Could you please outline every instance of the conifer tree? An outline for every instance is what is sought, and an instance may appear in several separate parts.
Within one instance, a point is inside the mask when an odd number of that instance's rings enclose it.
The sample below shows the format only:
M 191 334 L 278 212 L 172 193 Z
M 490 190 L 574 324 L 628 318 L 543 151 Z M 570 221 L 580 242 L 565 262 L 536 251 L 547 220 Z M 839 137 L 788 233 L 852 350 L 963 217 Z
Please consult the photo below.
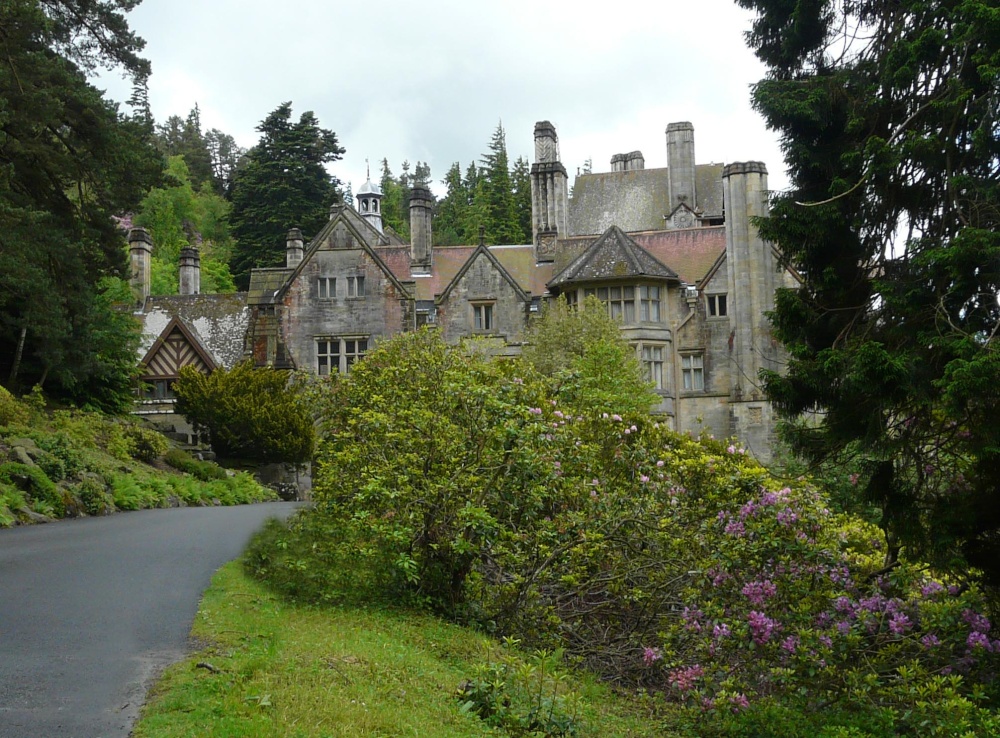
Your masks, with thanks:
M 118 411 L 128 402 L 135 347 L 131 320 L 117 320 L 103 291 L 107 278 L 123 274 L 126 267 L 122 236 L 113 218 L 133 209 L 145 191 L 159 177 L 160 165 L 146 117 L 126 118 L 89 83 L 83 73 L 100 67 L 122 69 L 141 90 L 149 73 L 149 64 L 138 56 L 144 43 L 129 29 L 124 14 L 134 3 L 123 0 L 88 3 L 53 0 L 46 2 L 0 2 L 0 119 L 0 351 L 0 380 L 19 389 L 39 382 L 52 394 Z
M 325 165 L 339 160 L 344 152 L 334 132 L 322 128 L 312 111 L 304 112 L 296 123 L 291 121 L 291 102 L 286 102 L 269 114 L 256 129 L 262 134 L 259 143 L 247 153 L 245 164 L 238 169 L 233 180 L 231 230 L 236 242 L 230 268 L 239 289 L 247 289 L 252 268 L 282 265 L 285 257 L 285 237 L 289 228 L 298 227 L 309 237 L 316 234 L 327 220 L 331 204 L 342 199 L 338 189 L 339 181 L 327 172 Z
M 482 156 L 480 170 L 480 186 L 477 194 L 486 216 L 485 220 L 486 236 L 488 242 L 506 244 L 519 243 L 521 231 L 516 210 L 505 139 L 505 132 L 501 122 L 494 133 L 489 146 L 489 151 Z
M 861 466 L 858 494 L 878 504 L 891 541 L 890 562 L 905 547 L 931 557 L 940 565 L 953 565 L 959 553 L 993 584 L 1000 584 L 1000 393 L 1000 356 L 996 337 L 1000 331 L 1000 105 L 1000 11 L 993 2 L 965 0 L 832 3 L 809 0 L 738 0 L 759 13 L 748 38 L 770 73 L 754 90 L 754 105 L 781 136 L 793 189 L 772 199 L 771 217 L 760 224 L 765 237 L 777 245 L 803 278 L 802 287 L 778 293 L 774 329 L 791 356 L 787 374 L 766 376 L 766 390 L 778 409 L 790 417 L 818 409 L 822 423 L 798 425 L 790 436 L 795 450 L 815 461 L 852 459 Z

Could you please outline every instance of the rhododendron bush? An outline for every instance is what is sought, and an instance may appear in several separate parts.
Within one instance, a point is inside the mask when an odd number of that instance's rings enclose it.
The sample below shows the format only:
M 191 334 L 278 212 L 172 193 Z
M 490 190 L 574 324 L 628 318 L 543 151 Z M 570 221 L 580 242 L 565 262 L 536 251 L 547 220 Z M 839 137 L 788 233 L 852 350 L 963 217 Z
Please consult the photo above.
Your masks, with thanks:
M 315 481 L 316 514 L 323 517 L 345 561 L 362 562 L 373 586 L 394 599 L 420 603 L 537 645 L 562 647 L 587 666 L 619 684 L 645 688 L 670 703 L 729 720 L 786 699 L 808 712 L 835 709 L 879 711 L 893 731 L 922 723 L 928 735 L 939 711 L 948 729 L 982 730 L 991 714 L 976 707 L 998 664 L 1000 645 L 975 585 L 937 577 L 918 562 L 900 561 L 886 568 L 882 531 L 857 518 L 831 512 L 821 491 L 804 481 L 778 482 L 736 445 L 676 434 L 655 417 L 598 411 L 580 397 L 580 373 L 542 378 L 524 364 L 446 346 L 430 331 L 389 340 L 337 384 L 326 400 L 329 420 Z

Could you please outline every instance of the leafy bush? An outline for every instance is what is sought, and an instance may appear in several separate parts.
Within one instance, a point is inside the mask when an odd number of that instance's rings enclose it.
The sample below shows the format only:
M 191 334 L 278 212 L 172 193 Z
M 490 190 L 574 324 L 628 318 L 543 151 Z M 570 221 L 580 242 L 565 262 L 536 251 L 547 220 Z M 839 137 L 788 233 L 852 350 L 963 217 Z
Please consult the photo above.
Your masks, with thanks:
M 29 414 L 27 409 L 9 392 L 4 388 L 0 386 L 0 426 L 18 425 L 25 424 L 29 421 Z
M 219 369 L 206 376 L 192 367 L 182 368 L 180 378 L 176 384 L 177 409 L 195 428 L 209 432 L 214 450 L 221 455 L 249 458 L 266 462 L 301 462 L 311 458 L 315 433 L 301 383 L 294 381 L 288 373 L 270 368 L 254 369 L 252 362 L 245 362 L 229 370 Z
M 169 448 L 164 457 L 164 461 L 172 467 L 180 471 L 190 474 L 200 480 L 206 482 L 218 479 L 225 479 L 227 475 L 225 469 L 212 462 L 195 459 L 189 453 L 177 448 Z
M 106 485 L 94 478 L 89 477 L 80 481 L 73 489 L 73 494 L 79 499 L 84 510 L 89 515 L 104 515 L 114 512 L 115 507 L 113 496 L 108 490 Z
M 130 456 L 135 459 L 148 463 L 162 456 L 167 452 L 169 446 L 166 439 L 161 433 L 134 423 L 127 423 L 125 427 L 125 433 L 131 444 Z
M 731 733 L 767 734 L 768 710 L 788 710 L 814 729 L 829 704 L 846 706 L 833 735 L 857 735 L 884 722 L 892 731 L 919 732 L 924 724 L 946 735 L 991 724 L 992 715 L 979 707 L 1000 652 L 979 591 L 967 583 L 935 577 L 917 562 L 898 561 L 886 568 L 886 542 L 879 529 L 858 518 L 831 512 L 823 495 L 804 481 L 781 485 L 737 446 L 677 435 L 647 415 L 582 411 L 573 381 L 553 384 L 519 362 L 495 362 L 445 345 L 434 332 L 422 331 L 387 340 L 325 395 L 326 436 L 320 446 L 314 489 L 317 509 L 285 530 L 270 529 L 270 546 L 258 545 L 248 557 L 248 567 L 310 597 L 335 600 L 347 591 L 367 588 L 390 600 L 426 605 L 455 618 L 471 619 L 537 647 L 560 648 L 609 680 L 652 690 Z M 867 716 L 851 723 L 852 710 Z
M 31 507 L 38 513 L 51 516 L 60 516 L 65 514 L 65 502 L 62 494 L 58 487 L 50 480 L 40 468 L 13 462 L 0 464 L 0 482 L 5 483 L 19 489 L 26 494 Z

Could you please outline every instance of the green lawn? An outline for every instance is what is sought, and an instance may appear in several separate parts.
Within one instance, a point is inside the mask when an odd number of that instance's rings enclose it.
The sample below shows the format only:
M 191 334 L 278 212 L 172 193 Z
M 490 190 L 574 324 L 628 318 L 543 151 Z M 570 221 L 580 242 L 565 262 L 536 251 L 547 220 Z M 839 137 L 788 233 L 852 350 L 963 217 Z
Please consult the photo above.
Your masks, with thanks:
M 185 661 L 168 669 L 153 690 L 133 735 L 137 738 L 176 736 L 223 737 L 286 736 L 361 737 L 416 736 L 470 738 L 511 734 L 490 727 L 472 712 L 464 712 L 455 691 L 482 663 L 495 662 L 506 649 L 479 634 L 443 622 L 431 616 L 355 608 L 318 608 L 288 604 L 246 576 L 235 561 L 220 569 L 205 595 L 191 634 L 202 648 Z M 572 711 L 581 736 L 663 736 L 635 703 L 620 700 L 602 686 L 574 677 L 559 688 L 573 690 Z

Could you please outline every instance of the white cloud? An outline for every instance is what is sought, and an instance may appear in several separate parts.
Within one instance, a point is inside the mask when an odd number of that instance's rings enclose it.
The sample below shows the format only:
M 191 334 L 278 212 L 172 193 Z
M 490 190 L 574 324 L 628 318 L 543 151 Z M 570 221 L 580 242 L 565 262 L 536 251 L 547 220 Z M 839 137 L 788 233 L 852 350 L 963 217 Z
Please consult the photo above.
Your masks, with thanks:
M 591 157 L 596 171 L 607 169 L 613 153 L 642 149 L 648 166 L 665 165 L 665 126 L 675 120 L 693 122 L 699 161 L 763 160 L 769 165 L 772 187 L 785 184 L 776 140 L 749 106 L 749 85 L 764 73 L 742 40 L 751 16 L 729 0 L 686 3 L 621 0 L 615 3 L 521 0 L 476 3 L 439 0 L 319 3 L 312 0 L 212 0 L 146 0 L 131 16 L 132 27 L 148 42 L 146 56 L 152 61 L 151 101 L 156 119 L 186 114 L 197 101 L 205 128 L 220 127 L 247 147 L 256 141 L 255 125 L 280 103 L 291 99 L 296 114 L 313 109 L 322 125 L 335 131 L 348 153 L 332 170 L 356 188 L 364 181 L 366 157 L 377 177 L 377 163 L 385 156 L 397 174 L 403 159 L 429 161 L 435 180 L 440 180 L 453 160 L 465 166 L 484 152 L 498 121 L 503 119 L 510 155 L 531 157 L 533 123 L 547 118 L 557 125 L 564 162 L 571 173 Z M 128 90 L 114 92 L 123 100 Z

